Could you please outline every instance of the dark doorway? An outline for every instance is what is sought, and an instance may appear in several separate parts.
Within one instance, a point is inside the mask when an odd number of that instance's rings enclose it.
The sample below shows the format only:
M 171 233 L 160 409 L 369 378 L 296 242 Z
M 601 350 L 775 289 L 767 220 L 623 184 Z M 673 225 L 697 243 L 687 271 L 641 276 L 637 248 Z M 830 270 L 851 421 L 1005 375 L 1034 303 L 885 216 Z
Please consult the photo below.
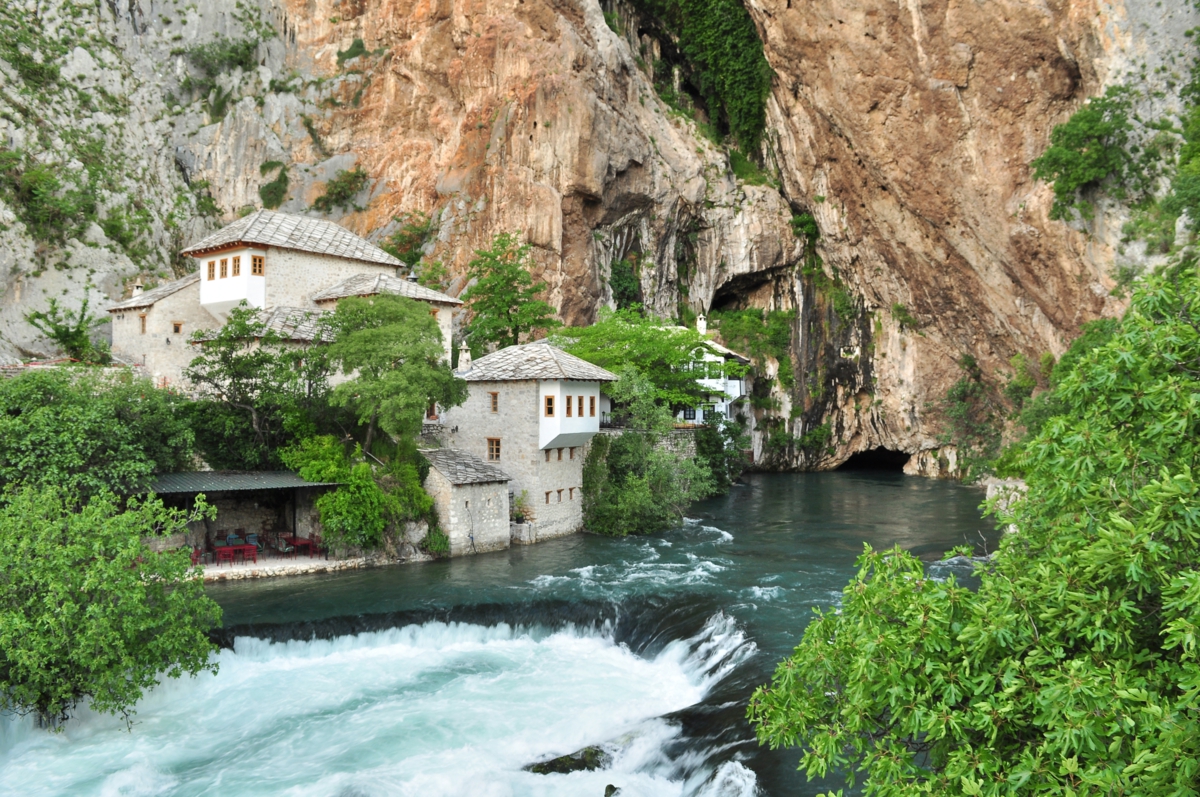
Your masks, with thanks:
M 903 472 L 903 468 L 910 458 L 908 453 L 890 450 L 883 447 L 879 447 L 871 450 L 855 453 L 837 469 L 840 470 Z

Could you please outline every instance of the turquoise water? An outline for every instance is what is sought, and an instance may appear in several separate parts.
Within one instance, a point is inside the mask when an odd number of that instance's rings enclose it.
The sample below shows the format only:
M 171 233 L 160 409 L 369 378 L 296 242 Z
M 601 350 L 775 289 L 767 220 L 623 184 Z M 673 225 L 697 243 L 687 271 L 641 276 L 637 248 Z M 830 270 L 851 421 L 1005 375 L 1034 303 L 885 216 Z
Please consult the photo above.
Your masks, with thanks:
M 979 489 L 882 473 L 753 475 L 726 496 L 696 505 L 684 527 L 652 538 L 614 540 L 584 535 L 467 559 L 358 572 L 213 586 L 211 594 L 226 609 L 219 675 L 169 682 L 142 701 L 131 734 L 117 720 L 84 712 L 56 736 L 37 730 L 26 719 L 0 723 L 0 792 L 28 794 L 549 795 L 601 795 L 611 782 L 625 795 L 814 795 L 823 787 L 796 774 L 797 752 L 759 749 L 743 718 L 748 694 L 798 642 L 814 607 L 835 606 L 865 542 L 877 548 L 899 545 L 931 561 L 954 544 L 993 545 L 997 534 L 978 512 Z M 524 765 L 594 744 L 606 746 L 613 762 L 603 771 L 544 776 L 523 772 Z M 968 564 L 935 564 L 934 572 L 967 574 Z

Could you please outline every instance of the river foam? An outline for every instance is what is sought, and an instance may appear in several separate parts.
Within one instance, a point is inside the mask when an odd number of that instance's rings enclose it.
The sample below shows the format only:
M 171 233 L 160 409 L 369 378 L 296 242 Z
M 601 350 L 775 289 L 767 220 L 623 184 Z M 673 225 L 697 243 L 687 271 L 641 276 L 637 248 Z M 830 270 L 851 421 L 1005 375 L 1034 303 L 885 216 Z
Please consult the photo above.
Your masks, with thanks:
M 679 753 L 680 725 L 662 717 L 695 704 L 755 650 L 731 618 L 718 612 L 689 638 L 671 641 L 652 655 L 639 655 L 615 640 L 612 625 L 549 627 L 433 621 L 330 639 L 274 642 L 243 636 L 218 654 L 219 675 L 165 682 L 138 705 L 137 725 L 128 733 L 119 720 L 83 710 L 59 735 L 36 730 L 30 720 L 5 720 L 0 743 L 0 793 L 31 795 L 88 794 L 115 795 L 276 794 L 348 797 L 359 795 L 601 795 L 611 782 L 626 795 L 754 795 L 754 775 L 733 760 L 706 765 L 704 755 Z M 600 743 L 613 755 L 605 770 L 545 776 L 522 771 L 524 765 Z

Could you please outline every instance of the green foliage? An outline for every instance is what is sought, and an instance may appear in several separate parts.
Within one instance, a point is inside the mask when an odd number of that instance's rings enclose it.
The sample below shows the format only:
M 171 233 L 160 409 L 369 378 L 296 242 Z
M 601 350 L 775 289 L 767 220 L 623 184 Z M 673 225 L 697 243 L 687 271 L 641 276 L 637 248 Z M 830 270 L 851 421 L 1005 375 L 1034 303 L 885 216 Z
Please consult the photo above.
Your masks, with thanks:
M 231 39 L 219 33 L 212 41 L 190 47 L 182 51 L 190 63 L 199 72 L 197 76 L 188 75 L 183 81 L 180 87 L 185 91 L 194 90 L 202 97 L 207 97 L 217 86 L 217 78 L 238 68 L 247 73 L 257 68 L 256 52 L 259 42 L 257 38 Z
M 909 311 L 907 307 L 901 303 L 892 304 L 891 313 L 899 325 L 901 330 L 907 330 L 916 331 L 920 329 L 920 323 Z
M 345 62 L 367 53 L 363 40 L 360 38 L 355 38 L 352 42 L 351 46 L 346 50 L 337 52 L 337 62 L 339 67 L 343 66 Z
M 722 340 L 730 347 L 758 361 L 767 356 L 781 361 L 790 355 L 792 325 L 795 315 L 788 311 L 770 311 L 753 308 L 744 310 L 712 311 L 709 321 L 719 330 Z
M 1001 439 L 1000 420 L 993 388 L 984 378 L 975 358 L 970 355 L 963 355 L 959 362 L 964 374 L 948 391 L 942 408 L 950 426 L 950 439 L 957 447 L 964 478 L 969 480 L 977 476 L 986 463 L 997 455 Z
M 244 469 L 278 468 L 279 449 L 289 444 L 296 436 L 311 432 L 307 424 L 323 410 L 328 398 L 327 377 L 331 366 L 321 343 L 332 334 L 326 329 L 320 330 L 316 344 L 304 349 L 294 347 L 263 322 L 257 310 L 244 304 L 230 311 L 226 324 L 218 330 L 197 330 L 191 339 L 200 353 L 183 372 L 203 397 L 194 414 L 199 446 L 210 466 Z
M 445 291 L 449 285 L 450 276 L 448 271 L 441 261 L 424 261 L 420 266 L 417 277 L 418 284 L 434 290 Z
M 697 380 L 704 378 L 702 350 L 706 340 L 694 330 L 671 325 L 655 317 L 644 317 L 635 309 L 613 311 L 603 308 L 596 323 L 588 327 L 566 327 L 552 338 L 553 343 L 572 354 L 616 373 L 632 366 L 652 385 L 656 401 L 670 408 L 693 407 L 705 399 L 706 390 Z
M 1053 183 L 1055 198 L 1050 216 L 1054 219 L 1070 219 L 1072 210 L 1087 213 L 1087 207 L 1076 200 L 1079 190 L 1095 187 L 1110 176 L 1119 182 L 1124 179 L 1131 160 L 1127 147 L 1131 125 L 1129 121 L 1130 100 L 1126 88 L 1111 85 L 1103 97 L 1092 98 L 1065 123 L 1055 127 L 1051 134 L 1051 147 L 1031 163 L 1034 178 Z
M 790 225 L 794 235 L 798 238 L 806 239 L 808 241 L 815 241 L 819 236 L 819 230 L 815 218 L 809 213 L 794 215 L 790 221 Z
M 49 88 L 60 79 L 60 67 L 43 53 L 40 62 L 33 53 L 24 51 L 17 39 L 10 35 L 6 35 L 0 41 L 0 58 L 12 66 L 28 87 L 40 90 Z
M 339 170 L 335 176 L 327 182 L 324 194 L 314 200 L 312 208 L 325 213 L 330 212 L 336 208 L 342 208 L 351 207 L 357 210 L 361 210 L 354 202 L 354 197 L 366 187 L 369 179 L 367 172 L 360 167 L 356 167 L 352 170 Z
M 744 183 L 750 185 L 771 185 L 773 181 L 770 176 L 764 172 L 751 160 L 736 149 L 729 151 L 730 166 L 735 177 Z
M 427 553 L 439 558 L 444 558 L 449 556 L 450 552 L 450 541 L 448 535 L 439 527 L 435 526 L 431 526 L 422 542 L 422 546 Z
M 283 202 L 286 196 L 289 185 L 289 177 L 286 165 L 279 161 L 268 161 L 263 164 L 260 170 L 262 175 L 266 176 L 272 169 L 279 169 L 275 179 L 265 184 L 259 188 L 259 194 L 265 209 L 277 209 Z
M 434 227 L 433 219 L 424 213 L 418 211 L 394 217 L 394 221 L 400 225 L 399 229 L 380 242 L 380 248 L 392 255 L 407 265 L 410 269 L 416 266 L 422 257 L 422 251 L 432 234 Z
M 420 433 L 426 409 L 434 402 L 444 407 L 458 406 L 468 397 L 466 383 L 454 376 L 445 360 L 441 332 L 427 305 L 405 297 L 383 294 L 369 298 L 350 297 L 339 302 L 332 320 L 334 339 L 328 350 L 328 358 L 352 378 L 333 389 L 332 403 L 350 410 L 368 430 L 364 448 L 370 452 L 376 426 L 395 438 L 410 438 Z
M 109 321 L 107 317 L 90 315 L 89 310 L 91 284 L 85 288 L 85 296 L 78 310 L 69 310 L 61 307 L 55 298 L 49 299 L 46 311 L 32 311 L 23 316 L 28 323 L 57 344 L 68 357 L 84 363 L 105 364 L 111 359 L 105 344 L 95 344 L 89 334 L 97 327 Z
M 615 33 L 621 36 L 620 25 L 620 19 L 617 13 L 610 12 L 604 12 L 604 17 L 606 25 Z
M 71 368 L 30 370 L 17 377 L 0 381 L 0 488 L 23 483 L 54 486 L 75 494 L 90 495 L 106 489 L 126 495 L 147 487 L 154 473 L 184 469 L 190 464 L 193 435 L 179 409 L 187 402 L 176 395 L 154 388 L 148 379 L 136 378 L 126 371 Z
M 312 121 L 311 117 L 305 114 L 301 114 L 301 118 L 302 124 L 309 135 L 314 147 L 319 155 L 328 158 L 330 155 Z
M 190 187 L 195 198 L 196 210 L 197 215 L 204 217 L 216 217 L 221 216 L 223 212 L 217 204 L 211 193 L 209 181 L 204 180 L 193 182 Z
M 158 498 L 130 499 L 125 509 L 109 492 L 98 493 L 79 508 L 74 498 L 52 486 L 7 492 L 0 504 L 0 710 L 37 716 L 45 725 L 58 726 L 83 701 L 94 711 L 123 716 L 128 722 L 140 697 L 166 675 L 173 678 L 217 669 L 207 631 L 220 623 L 221 609 L 205 595 L 201 575 L 191 567 L 187 550 L 153 553 L 141 539 L 186 530 L 187 521 L 213 515 L 200 498 L 192 514 L 164 507 Z
M 610 270 L 609 284 L 616 307 L 621 310 L 638 306 L 642 303 L 641 288 L 639 276 L 639 263 L 635 254 L 620 260 L 616 260 L 611 263 Z
M 706 463 L 711 471 L 712 488 L 715 493 L 725 493 L 746 468 L 747 462 L 746 450 L 750 448 L 750 441 L 744 424 L 723 417 L 718 423 L 702 426 L 694 432 L 697 459 Z
M 796 442 L 797 446 L 803 449 L 811 451 L 819 451 L 825 448 L 832 436 L 832 429 L 828 423 L 824 423 L 811 429 L 807 432 L 797 437 Z
M 502 347 L 519 344 L 522 336 L 538 331 L 544 331 L 560 326 L 552 306 L 536 298 L 546 289 L 545 283 L 533 281 L 531 274 L 532 256 L 530 244 L 518 244 L 515 234 L 501 233 L 494 238 L 490 250 L 475 250 L 476 257 L 468 264 L 467 277 L 473 283 L 462 296 L 471 315 L 467 337 L 473 356 L 482 355 L 490 343 Z
M 1004 388 L 1004 394 L 1014 405 L 1018 412 L 1039 385 L 1041 375 L 1038 367 L 1022 354 L 1016 354 L 1010 360 L 1010 364 L 1013 369 L 1013 373 Z
M 620 373 L 621 379 L 609 387 L 613 400 L 630 409 L 633 428 L 616 437 L 598 435 L 593 440 L 584 463 L 582 485 L 584 522 L 588 531 L 615 536 L 656 533 L 679 523 L 689 504 L 715 492 L 711 464 L 699 457 L 685 458 L 661 442 L 674 425 L 670 410 L 656 402 L 654 385 L 634 368 L 628 367 Z
M 62 244 L 67 237 L 79 234 L 89 222 L 96 218 L 96 208 L 94 196 L 91 192 L 64 184 L 60 177 L 60 166 L 38 163 L 27 154 L 18 151 L 0 150 L 0 190 L 10 201 L 18 217 L 26 226 L 31 236 L 38 240 Z
M 720 119 L 737 141 L 743 152 L 756 153 L 765 127 L 765 104 L 770 91 L 771 72 L 754 24 L 744 5 L 737 0 L 636 0 L 635 6 L 659 20 L 673 36 L 690 68 L 689 78 L 705 101 L 711 119 Z
M 424 518 L 432 520 L 433 499 L 423 489 L 419 463 L 424 461 L 417 451 L 401 449 L 388 465 L 377 468 L 363 459 L 362 448 L 356 447 L 353 456 L 348 456 L 344 444 L 329 434 L 305 439 L 281 452 L 282 461 L 307 481 L 340 483 L 338 488 L 319 497 L 316 504 L 327 541 L 339 551 L 352 549 L 371 550 L 379 547 L 390 524 Z
M 1173 212 L 1167 209 L 1166 202 L 1150 201 L 1142 202 L 1131 210 L 1131 219 L 1122 226 L 1122 243 L 1138 240 L 1146 241 L 1148 253 L 1166 254 L 1170 252 L 1176 237 L 1176 224 L 1181 208 Z
M 836 772 L 865 775 L 865 795 L 934 794 L 1086 795 L 1195 793 L 1200 767 L 1200 574 L 1200 487 L 1195 480 L 1200 433 L 1200 296 L 1195 260 L 1190 258 L 1149 279 L 1134 292 L 1131 308 L 1110 340 L 1080 355 L 1055 389 L 1065 411 L 1047 422 L 1021 454 L 1028 493 L 1005 508 L 992 504 L 1000 523 L 1017 525 L 990 562 L 978 567 L 979 589 L 973 593 L 953 579 L 931 578 L 916 558 L 899 550 L 865 553 L 837 611 L 817 613 L 795 654 L 778 668 L 771 685 L 756 691 L 748 711 L 764 744 L 803 747 L 802 767 L 813 776 Z

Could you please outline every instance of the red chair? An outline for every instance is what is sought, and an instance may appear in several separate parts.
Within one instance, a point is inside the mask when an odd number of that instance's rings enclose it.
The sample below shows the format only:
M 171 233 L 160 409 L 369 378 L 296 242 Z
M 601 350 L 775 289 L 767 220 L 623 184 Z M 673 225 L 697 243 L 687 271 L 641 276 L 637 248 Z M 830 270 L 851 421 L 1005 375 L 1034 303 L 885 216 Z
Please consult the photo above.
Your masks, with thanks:
M 203 556 L 203 553 L 201 549 L 197 547 L 193 547 L 191 551 L 191 565 L 195 566 L 200 563 Z
M 216 562 L 219 566 L 222 562 L 227 561 L 232 565 L 234 564 L 234 551 L 231 547 L 225 546 L 221 546 L 216 549 Z
M 257 547 L 253 545 L 248 544 L 240 546 L 243 563 L 245 563 L 248 557 L 253 562 L 257 563 Z

